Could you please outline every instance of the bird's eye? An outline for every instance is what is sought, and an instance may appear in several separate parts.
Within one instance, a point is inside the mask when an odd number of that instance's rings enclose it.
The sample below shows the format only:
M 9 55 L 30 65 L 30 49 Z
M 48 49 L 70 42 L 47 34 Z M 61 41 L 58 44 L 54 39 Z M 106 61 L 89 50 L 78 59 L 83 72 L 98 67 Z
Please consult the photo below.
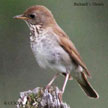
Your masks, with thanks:
M 34 19 L 35 17 L 35 15 L 33 14 L 28 15 L 30 16 L 30 18 Z

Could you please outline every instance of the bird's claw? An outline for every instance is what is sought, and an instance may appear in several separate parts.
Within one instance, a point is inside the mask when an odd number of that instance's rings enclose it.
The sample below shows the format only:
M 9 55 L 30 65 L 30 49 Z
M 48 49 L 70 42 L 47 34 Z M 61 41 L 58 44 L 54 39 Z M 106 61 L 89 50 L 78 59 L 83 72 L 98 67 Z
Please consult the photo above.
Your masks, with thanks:
M 63 92 L 61 90 L 58 94 L 59 101 L 62 102 L 62 100 Z
M 45 89 L 49 89 L 50 87 L 48 84 L 45 88 Z

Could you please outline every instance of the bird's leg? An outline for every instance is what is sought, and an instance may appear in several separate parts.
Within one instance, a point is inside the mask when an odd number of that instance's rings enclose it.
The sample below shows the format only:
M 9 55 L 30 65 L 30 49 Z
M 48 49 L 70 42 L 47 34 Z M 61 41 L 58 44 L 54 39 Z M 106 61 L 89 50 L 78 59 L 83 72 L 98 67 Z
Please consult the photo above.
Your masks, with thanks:
M 64 93 L 67 82 L 69 78 L 69 73 L 67 73 L 66 76 L 62 89 L 62 93 Z
M 46 88 L 48 89 L 52 84 L 59 74 L 60 73 L 56 73 L 49 83 L 47 84 Z
M 69 78 L 70 72 L 66 73 L 66 75 L 65 79 L 61 92 L 59 94 L 59 98 L 61 102 L 62 100 L 62 96 L 65 90 L 66 85 Z

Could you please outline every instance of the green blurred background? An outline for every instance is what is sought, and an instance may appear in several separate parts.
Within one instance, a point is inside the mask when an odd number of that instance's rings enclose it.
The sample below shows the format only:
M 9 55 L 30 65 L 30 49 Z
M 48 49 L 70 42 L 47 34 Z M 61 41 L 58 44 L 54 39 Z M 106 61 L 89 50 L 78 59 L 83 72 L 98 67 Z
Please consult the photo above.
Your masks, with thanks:
M 29 37 L 29 30 L 25 22 L 11 18 L 16 15 L 20 14 L 27 8 L 33 5 L 39 4 L 47 7 L 51 10 L 54 15 L 57 22 L 70 37 L 78 49 L 82 57 L 91 73 L 92 77 L 90 81 L 101 97 L 98 100 L 94 99 L 90 99 L 86 96 L 84 94 L 80 88 L 76 83 L 75 80 L 68 82 L 66 90 L 63 97 L 65 102 L 66 102 L 73 108 L 107 108 L 108 104 L 108 0 L 96 0 L 98 2 L 103 2 L 105 6 L 74 6 L 74 2 L 85 2 L 92 3 L 93 0 L 0 0 L 0 108 L 15 108 L 15 106 L 10 103 L 17 100 L 19 96 L 19 92 L 27 90 L 32 89 L 38 86 L 45 86 L 50 80 L 54 74 L 54 73 L 46 70 L 40 69 L 36 62 L 32 52 L 30 48 Z M 54 83 L 60 87 L 63 83 L 64 78 L 60 77 Z M 4 103 L 7 102 L 7 104 Z

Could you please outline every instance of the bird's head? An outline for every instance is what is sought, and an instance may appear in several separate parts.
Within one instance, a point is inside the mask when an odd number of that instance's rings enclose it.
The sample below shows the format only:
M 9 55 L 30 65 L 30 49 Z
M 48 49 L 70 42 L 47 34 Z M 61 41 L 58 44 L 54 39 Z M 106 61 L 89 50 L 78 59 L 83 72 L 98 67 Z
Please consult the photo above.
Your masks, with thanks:
M 46 7 L 38 5 L 34 6 L 33 6 L 27 9 L 23 14 L 15 16 L 14 18 L 19 19 L 21 19 L 27 22 L 28 24 L 33 25 L 41 25 L 45 26 L 53 24 L 55 24 L 55 21 L 52 14 Z

